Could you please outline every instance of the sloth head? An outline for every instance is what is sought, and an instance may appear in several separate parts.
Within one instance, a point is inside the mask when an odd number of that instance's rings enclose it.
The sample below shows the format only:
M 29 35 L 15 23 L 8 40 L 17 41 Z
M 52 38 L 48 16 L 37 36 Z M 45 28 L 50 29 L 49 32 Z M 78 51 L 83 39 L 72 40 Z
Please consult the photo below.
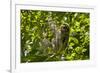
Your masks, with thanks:
M 61 25 L 61 32 L 64 33 L 70 32 L 69 31 L 69 25 L 68 24 L 65 24 Z

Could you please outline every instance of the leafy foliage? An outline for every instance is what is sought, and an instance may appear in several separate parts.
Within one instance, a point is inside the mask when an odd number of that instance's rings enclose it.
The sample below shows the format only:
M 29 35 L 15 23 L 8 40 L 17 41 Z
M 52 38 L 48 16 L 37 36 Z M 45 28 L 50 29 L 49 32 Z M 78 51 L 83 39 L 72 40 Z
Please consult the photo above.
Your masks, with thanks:
M 56 61 L 62 61 L 79 60 L 86 60 L 90 58 L 90 52 L 89 45 L 90 47 L 89 41 L 90 43 L 89 32 L 90 20 L 89 13 L 75 12 L 62 12 L 50 11 L 32 10 L 22 10 L 20 11 L 21 27 L 20 25 L 21 33 L 21 63 L 28 62 L 39 62 Z M 67 24 L 65 25 L 69 26 L 70 32 L 65 32 L 68 34 L 69 34 L 68 46 L 64 47 L 62 50 L 56 49 L 55 49 L 52 47 L 56 45 L 51 41 L 55 39 L 54 34 L 58 32 L 57 31 L 60 31 L 60 27 L 64 24 Z M 55 29 L 56 31 L 54 31 Z

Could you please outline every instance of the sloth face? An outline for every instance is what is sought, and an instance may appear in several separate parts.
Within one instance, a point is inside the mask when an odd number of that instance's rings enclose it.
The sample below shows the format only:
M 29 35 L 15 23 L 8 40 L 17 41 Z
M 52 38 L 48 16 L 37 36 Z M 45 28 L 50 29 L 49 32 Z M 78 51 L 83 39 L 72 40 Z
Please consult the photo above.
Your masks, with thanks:
M 62 25 L 61 28 L 61 33 L 68 33 L 69 31 L 69 26 L 67 25 Z

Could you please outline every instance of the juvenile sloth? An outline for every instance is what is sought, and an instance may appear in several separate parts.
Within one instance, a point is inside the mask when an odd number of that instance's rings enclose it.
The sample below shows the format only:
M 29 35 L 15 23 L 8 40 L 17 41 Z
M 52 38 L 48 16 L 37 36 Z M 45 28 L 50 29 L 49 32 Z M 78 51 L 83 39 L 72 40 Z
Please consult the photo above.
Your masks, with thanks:
M 68 25 L 63 25 L 61 28 L 61 39 L 62 47 L 63 49 L 67 47 L 68 46 L 69 34 L 69 30 L 70 32 L 69 27 Z

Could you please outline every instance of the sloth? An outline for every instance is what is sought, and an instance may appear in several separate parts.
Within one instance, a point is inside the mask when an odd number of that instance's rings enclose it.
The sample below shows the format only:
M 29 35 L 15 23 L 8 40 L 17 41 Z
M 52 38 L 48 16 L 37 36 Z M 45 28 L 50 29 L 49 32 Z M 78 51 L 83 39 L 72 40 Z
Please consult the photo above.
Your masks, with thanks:
M 69 34 L 69 30 L 70 32 L 69 27 L 68 25 L 63 25 L 61 28 L 61 43 L 63 44 L 63 48 L 66 48 L 68 46 Z
M 55 29 L 54 36 L 54 38 L 52 40 L 52 45 L 53 49 L 58 50 L 64 49 L 68 46 L 69 34 L 69 28 L 68 24 L 64 24 L 62 25 L 61 25 L 60 29 Z
M 70 29 L 68 25 L 69 24 L 63 24 L 59 27 L 58 27 L 54 24 L 50 26 L 51 32 L 53 35 L 51 39 L 52 40 L 48 40 L 47 35 L 49 34 L 45 33 L 44 38 L 43 40 L 42 38 L 42 46 L 44 46 L 46 48 L 50 47 L 55 51 L 67 49 L 65 48 L 68 46 L 69 34 Z

